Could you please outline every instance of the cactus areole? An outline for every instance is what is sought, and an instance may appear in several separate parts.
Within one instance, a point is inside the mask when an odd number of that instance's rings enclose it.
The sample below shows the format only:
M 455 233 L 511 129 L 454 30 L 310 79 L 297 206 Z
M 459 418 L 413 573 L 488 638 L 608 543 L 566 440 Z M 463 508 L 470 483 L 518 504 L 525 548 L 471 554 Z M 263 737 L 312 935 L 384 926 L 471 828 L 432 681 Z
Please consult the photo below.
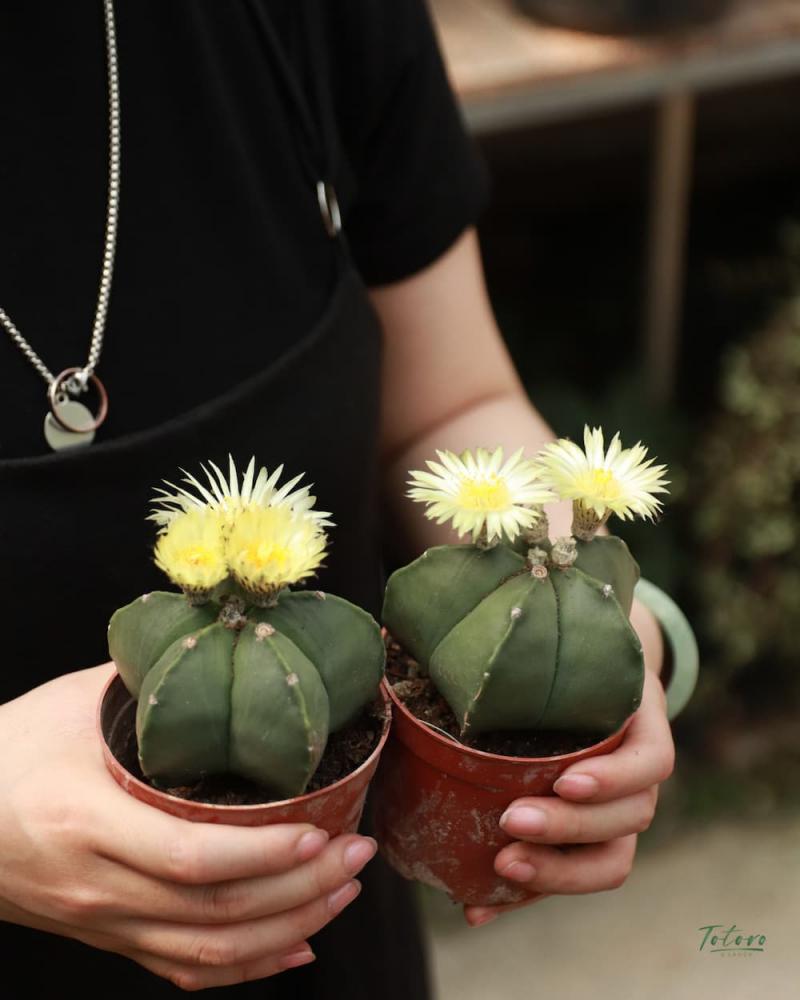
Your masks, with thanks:
M 371 615 L 339 597 L 316 591 L 291 591 L 286 567 L 305 577 L 320 562 L 324 547 L 323 516 L 312 511 L 307 489 L 289 492 L 296 480 L 279 491 L 264 470 L 254 484 L 252 461 L 240 487 L 232 461 L 229 481 L 213 466 L 217 479 L 201 490 L 205 504 L 182 492 L 158 501 L 163 509 L 153 516 L 162 526 L 155 561 L 182 587 L 183 593 L 152 592 L 113 613 L 108 630 L 109 652 L 127 689 L 137 701 L 136 728 L 140 764 L 144 775 L 163 788 L 191 784 L 208 775 L 234 774 L 259 784 L 271 795 L 288 798 L 302 794 L 321 759 L 329 734 L 351 724 L 377 695 L 386 657 L 379 629 Z

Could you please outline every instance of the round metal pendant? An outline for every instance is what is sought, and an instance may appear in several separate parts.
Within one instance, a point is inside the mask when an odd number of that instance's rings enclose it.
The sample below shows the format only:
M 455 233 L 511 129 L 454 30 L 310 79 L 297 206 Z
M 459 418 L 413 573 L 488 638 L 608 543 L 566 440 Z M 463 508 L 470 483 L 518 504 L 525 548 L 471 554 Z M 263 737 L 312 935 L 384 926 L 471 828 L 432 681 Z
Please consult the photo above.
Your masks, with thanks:
M 108 398 L 104 385 L 96 375 L 92 373 L 88 376 L 88 380 L 96 389 L 99 399 L 99 409 L 97 415 L 93 415 L 82 406 L 82 414 L 86 413 L 90 416 L 88 421 L 82 417 L 79 426 L 70 421 L 67 411 L 63 409 L 64 400 L 75 401 L 70 399 L 67 393 L 75 394 L 69 386 L 71 381 L 81 373 L 81 369 L 74 367 L 63 370 L 50 384 L 48 390 L 51 413 L 56 423 L 60 425 L 64 430 L 76 433 L 84 433 L 89 430 L 95 431 L 105 420 L 108 412 Z
M 54 451 L 90 444 L 95 436 L 95 419 L 91 411 L 80 402 L 68 399 L 55 404 L 59 416 L 63 418 L 72 428 L 87 428 L 83 430 L 68 430 L 54 418 L 53 413 L 47 413 L 44 422 L 44 434 L 48 444 Z

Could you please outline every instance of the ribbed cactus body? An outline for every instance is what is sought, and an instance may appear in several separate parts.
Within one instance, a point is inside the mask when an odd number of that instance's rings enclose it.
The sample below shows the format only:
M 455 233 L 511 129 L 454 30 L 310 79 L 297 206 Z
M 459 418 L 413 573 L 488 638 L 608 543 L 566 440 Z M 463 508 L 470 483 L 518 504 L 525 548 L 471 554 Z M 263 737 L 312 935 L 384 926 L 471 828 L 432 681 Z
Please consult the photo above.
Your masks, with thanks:
M 257 622 L 268 622 L 295 645 L 315 666 L 328 693 L 331 731 L 336 732 L 351 722 L 374 695 L 382 673 L 384 658 L 383 645 L 377 624 L 369 614 L 342 599 L 319 592 L 287 593 L 279 601 L 276 607 L 267 610 L 253 609 L 252 619 Z M 364 656 L 371 665 L 369 669 L 360 669 L 358 663 Z
M 192 609 L 181 595 L 166 593 L 149 594 L 114 613 L 109 628 L 109 649 L 127 689 L 138 699 L 136 725 L 141 766 L 145 775 L 165 786 L 191 783 L 206 775 L 230 773 L 249 778 L 282 797 L 301 794 L 318 765 L 329 734 L 352 721 L 375 695 L 383 671 L 384 649 L 377 623 L 365 612 L 337 596 L 284 591 L 274 608 L 238 609 L 213 603 Z
M 532 727 L 541 717 L 551 689 L 557 651 L 556 604 L 553 587 L 523 571 L 491 592 L 450 631 L 434 650 L 429 665 L 431 679 L 453 710 L 463 734 L 500 729 L 522 729 Z
M 187 784 L 196 779 L 198 765 L 202 774 L 213 774 L 227 769 L 231 709 L 232 664 L 235 635 L 216 621 L 204 628 L 175 640 L 144 675 L 139 694 L 136 723 L 140 759 L 145 773 L 162 778 L 171 785 Z M 157 771 L 153 771 L 149 762 L 156 762 Z
M 147 672 L 172 643 L 215 622 L 219 609 L 211 604 L 195 607 L 175 593 L 155 592 L 145 595 L 115 612 L 110 621 L 108 633 L 109 652 L 131 695 L 138 699 L 141 685 Z
M 597 536 L 589 541 L 576 541 L 578 555 L 574 565 L 588 575 L 612 587 L 615 595 L 626 616 L 630 615 L 634 590 L 640 575 L 640 570 L 627 545 L 622 539 L 615 536 Z
M 639 705 L 643 681 L 643 663 L 640 643 L 627 618 L 638 568 L 621 540 L 601 538 L 579 545 L 578 559 L 572 567 L 528 566 L 521 554 L 501 545 L 486 551 L 470 545 L 447 546 L 432 550 L 392 576 L 387 587 L 383 618 L 392 635 L 417 659 L 454 712 L 464 736 L 495 730 L 566 730 L 596 733 L 612 733 Z
M 521 571 L 525 565 L 523 557 L 505 546 L 482 549 L 473 545 L 446 545 L 431 548 L 413 562 L 395 571 L 387 583 L 383 612 L 384 622 L 395 637 L 426 671 L 434 650 L 455 625 L 480 603 L 487 594 L 508 578 Z
M 265 627 L 249 624 L 240 634 L 233 658 L 232 713 L 228 770 L 260 782 L 288 796 L 302 791 L 316 769 L 325 747 L 329 730 L 329 698 L 320 674 L 315 666 L 293 642 L 279 631 L 269 634 Z

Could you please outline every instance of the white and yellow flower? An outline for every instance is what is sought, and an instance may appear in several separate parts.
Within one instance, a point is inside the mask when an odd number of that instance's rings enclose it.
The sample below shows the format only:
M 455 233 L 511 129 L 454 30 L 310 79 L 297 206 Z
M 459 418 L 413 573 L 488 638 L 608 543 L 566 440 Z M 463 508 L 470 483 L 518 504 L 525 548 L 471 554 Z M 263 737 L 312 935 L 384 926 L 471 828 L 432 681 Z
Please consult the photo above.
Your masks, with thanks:
M 215 586 L 232 577 L 260 603 L 269 603 L 282 588 L 310 576 L 321 564 L 327 542 L 324 528 L 332 524 L 327 513 L 312 509 L 316 498 L 310 495 L 308 486 L 297 488 L 301 475 L 278 487 L 283 465 L 270 474 L 263 467 L 255 477 L 255 459 L 251 460 L 240 483 L 233 459 L 229 457 L 229 474 L 227 478 L 213 462 L 208 463 L 212 471 L 202 466 L 208 480 L 207 486 L 184 470 L 184 481 L 197 492 L 166 482 L 174 492 L 159 489 L 149 518 L 160 526 L 155 549 L 155 563 L 194 601 L 205 601 Z
M 282 588 L 311 576 L 321 564 L 324 557 L 327 540 L 325 533 L 307 511 L 296 512 L 283 504 L 259 508 L 252 507 L 237 514 L 225 540 L 225 554 L 228 567 L 235 581 L 259 603 L 270 603 Z
M 197 508 L 175 516 L 163 533 L 159 535 L 155 548 L 155 563 L 173 582 L 188 594 L 203 597 L 228 576 L 228 566 L 226 562 L 224 520 L 219 511 L 205 508 Z
M 410 471 L 408 497 L 427 504 L 426 516 L 440 524 L 450 520 L 459 537 L 470 533 L 474 542 L 481 539 L 489 543 L 504 536 L 511 541 L 542 517 L 541 506 L 555 498 L 538 478 L 538 471 L 531 460 L 523 458 L 523 448 L 518 449 L 503 465 L 503 448 L 498 446 L 492 453 L 479 447 L 474 455 L 468 450 L 459 455 L 449 451 L 436 451 L 440 462 L 426 461 L 429 471 Z
M 573 533 L 582 538 L 590 538 L 612 513 L 624 520 L 632 519 L 635 515 L 652 519 L 660 510 L 661 502 L 654 494 L 668 493 L 664 465 L 653 465 L 653 459 L 646 460 L 647 450 L 640 442 L 628 449 L 622 449 L 619 433 L 615 434 L 606 451 L 601 428 L 590 429 L 587 424 L 584 431 L 584 450 L 567 438 L 546 445 L 536 459 L 542 481 L 562 499 L 573 499 L 574 518 Z
M 209 482 L 205 485 L 185 470 L 183 481 L 197 493 L 165 480 L 172 492 L 158 488 L 152 501 L 153 509 L 148 518 L 158 524 L 163 532 L 177 516 L 192 510 L 209 508 L 223 512 L 229 525 L 237 514 L 245 510 L 284 506 L 299 514 L 305 514 L 321 527 L 332 526 L 329 513 L 313 510 L 316 497 L 310 495 L 310 486 L 295 488 L 302 478 L 302 473 L 278 488 L 277 484 L 283 472 L 282 464 L 270 474 L 263 466 L 255 476 L 255 458 L 251 458 L 240 485 L 239 478 L 233 458 L 229 455 L 229 473 L 227 478 L 215 463 L 209 461 L 210 469 L 200 464 Z

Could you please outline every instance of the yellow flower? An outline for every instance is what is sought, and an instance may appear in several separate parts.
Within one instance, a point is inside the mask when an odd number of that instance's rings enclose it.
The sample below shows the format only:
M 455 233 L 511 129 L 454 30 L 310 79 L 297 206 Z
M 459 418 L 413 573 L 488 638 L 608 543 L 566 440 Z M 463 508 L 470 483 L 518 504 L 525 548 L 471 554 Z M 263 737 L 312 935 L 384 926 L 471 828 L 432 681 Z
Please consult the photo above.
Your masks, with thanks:
M 155 549 L 155 563 L 174 583 L 190 594 L 204 595 L 228 576 L 228 569 L 225 557 L 224 536 L 224 521 L 219 512 L 202 508 L 198 508 L 175 516 L 167 528 L 158 538 Z
M 285 506 L 278 505 L 264 508 L 250 508 L 238 514 L 227 536 L 225 548 L 227 562 L 234 579 L 260 603 L 269 603 L 282 588 L 312 575 L 320 565 L 324 556 L 327 539 L 319 524 L 305 512 L 298 513 Z
M 667 471 L 664 465 L 653 466 L 653 459 L 644 460 L 648 451 L 640 442 L 631 448 L 623 449 L 617 432 L 605 451 L 602 428 L 590 429 L 587 424 L 584 431 L 584 450 L 568 439 L 545 445 L 537 460 L 543 480 L 561 499 L 573 499 L 577 526 L 590 532 L 593 523 L 595 530 L 612 513 L 623 519 L 631 519 L 636 515 L 652 519 L 662 506 L 655 494 L 668 492 L 663 474 Z M 585 536 L 583 531 L 577 530 L 579 537 Z
M 227 478 L 215 463 L 209 461 L 210 470 L 201 464 L 208 481 L 208 486 L 184 470 L 183 482 L 194 489 L 198 495 L 168 481 L 164 482 L 173 492 L 158 488 L 152 501 L 153 509 L 148 519 L 153 520 L 163 530 L 178 516 L 191 510 L 202 509 L 219 510 L 225 514 L 227 525 L 232 524 L 237 514 L 245 510 L 284 506 L 299 514 L 305 514 L 321 527 L 330 526 L 329 513 L 312 510 L 317 497 L 309 495 L 309 485 L 295 489 L 303 474 L 297 476 L 279 488 L 277 483 L 283 471 L 283 464 L 270 474 L 263 466 L 256 477 L 254 456 L 249 462 L 240 486 L 239 478 L 233 458 L 229 455 L 229 473 Z
M 426 461 L 430 472 L 412 471 L 408 496 L 414 500 L 427 503 L 426 516 L 440 524 L 450 520 L 460 537 L 470 532 L 474 542 L 483 536 L 487 542 L 505 537 L 512 542 L 521 531 L 532 526 L 541 516 L 540 506 L 555 498 L 542 484 L 532 461 L 522 458 L 523 448 L 516 451 L 503 466 L 503 448 L 498 446 L 492 453 L 479 447 L 474 455 L 466 450 L 459 456 L 449 451 L 436 451 L 440 462 Z

